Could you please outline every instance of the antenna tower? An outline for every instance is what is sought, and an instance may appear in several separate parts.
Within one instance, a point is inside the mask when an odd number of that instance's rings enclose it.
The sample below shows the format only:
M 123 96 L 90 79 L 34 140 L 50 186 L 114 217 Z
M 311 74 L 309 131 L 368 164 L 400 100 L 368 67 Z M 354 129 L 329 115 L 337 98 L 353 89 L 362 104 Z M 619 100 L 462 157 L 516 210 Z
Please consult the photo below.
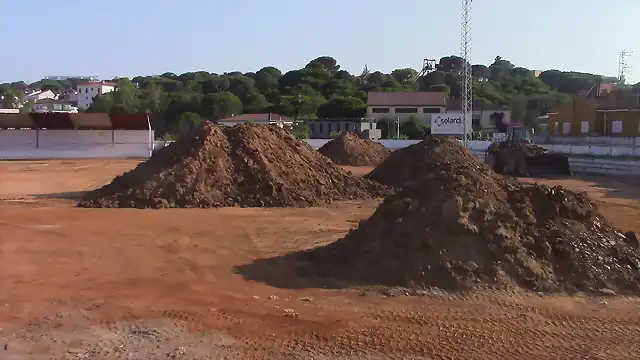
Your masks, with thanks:
M 626 60 L 631 54 L 630 52 L 626 50 L 622 50 L 620 53 L 619 58 L 618 79 L 620 85 L 624 85 L 626 80 L 626 75 L 628 67 L 627 61 Z
M 472 87 L 471 58 L 470 53 L 471 7 L 472 0 L 462 0 L 461 38 L 461 56 L 464 60 L 462 72 L 462 94 L 461 105 L 463 125 L 463 142 L 466 148 L 467 142 L 468 126 L 471 121 L 473 109 L 472 106 L 473 100 Z

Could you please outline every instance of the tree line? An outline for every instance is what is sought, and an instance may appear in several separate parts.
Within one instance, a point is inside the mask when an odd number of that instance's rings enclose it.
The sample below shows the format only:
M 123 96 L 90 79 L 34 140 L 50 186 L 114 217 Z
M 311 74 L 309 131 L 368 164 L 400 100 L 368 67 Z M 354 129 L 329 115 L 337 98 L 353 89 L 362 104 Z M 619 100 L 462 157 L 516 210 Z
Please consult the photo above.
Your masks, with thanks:
M 132 79 L 124 78 L 113 79 L 118 85 L 118 91 L 99 96 L 87 111 L 119 113 L 147 112 L 151 114 L 154 127 L 158 133 L 177 132 L 197 118 L 215 120 L 243 113 L 275 113 L 287 116 L 310 118 L 356 118 L 364 116 L 366 109 L 367 93 L 371 91 L 444 91 L 454 98 L 461 97 L 461 76 L 464 60 L 457 56 L 441 57 L 433 71 L 420 76 L 417 70 L 409 68 L 397 69 L 388 74 L 378 71 L 371 72 L 366 68 L 359 74 L 352 74 L 342 69 L 334 57 L 322 56 L 311 61 L 301 69 L 284 72 L 270 65 L 255 72 L 234 72 L 219 74 L 203 71 L 178 74 L 168 72 L 157 76 L 137 76 Z M 510 106 L 514 119 L 522 119 L 526 122 L 556 107 L 570 102 L 572 97 L 588 91 L 600 76 L 591 74 L 553 70 L 544 71 L 537 76 L 531 70 L 517 66 L 498 56 L 491 65 L 472 64 L 474 100 L 480 103 Z M 5 107 L 12 107 L 23 98 L 24 88 L 52 90 L 57 93 L 75 88 L 82 79 L 52 80 L 46 79 L 30 84 L 19 82 L 0 84 L 0 96 Z

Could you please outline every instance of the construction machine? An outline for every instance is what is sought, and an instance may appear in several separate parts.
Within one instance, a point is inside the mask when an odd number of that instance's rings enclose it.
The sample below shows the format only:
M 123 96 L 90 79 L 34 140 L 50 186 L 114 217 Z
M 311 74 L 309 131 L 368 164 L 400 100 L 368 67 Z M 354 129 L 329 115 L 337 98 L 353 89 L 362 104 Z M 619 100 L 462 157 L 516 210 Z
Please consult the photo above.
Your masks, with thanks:
M 495 170 L 497 173 L 515 176 L 525 177 L 551 175 L 566 175 L 571 176 L 571 172 L 567 155 L 560 154 L 553 154 L 547 153 L 545 149 L 537 145 L 533 141 L 533 130 L 525 127 L 517 126 L 511 126 L 507 128 L 507 136 L 505 140 L 493 142 L 485 152 L 485 163 Z

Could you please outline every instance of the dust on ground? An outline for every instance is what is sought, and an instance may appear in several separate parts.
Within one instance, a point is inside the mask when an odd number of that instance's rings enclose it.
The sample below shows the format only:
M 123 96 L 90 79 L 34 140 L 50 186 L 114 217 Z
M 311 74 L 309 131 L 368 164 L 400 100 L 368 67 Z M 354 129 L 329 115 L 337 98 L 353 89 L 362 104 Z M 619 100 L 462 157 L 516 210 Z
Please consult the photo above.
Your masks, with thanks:
M 374 212 L 378 201 L 350 201 L 319 208 L 291 209 L 262 209 L 248 208 L 144 210 L 75 208 L 64 193 L 86 190 L 108 182 L 114 175 L 136 166 L 134 161 L 84 161 L 0 162 L 0 251 L 2 255 L 0 287 L 0 351 L 5 359 L 80 359 L 189 359 L 193 358 L 268 359 L 436 359 L 459 358 L 488 359 L 635 359 L 640 351 L 640 305 L 636 297 L 540 296 L 533 294 L 478 293 L 464 297 L 436 291 L 424 292 L 417 296 L 405 296 L 402 289 L 392 293 L 311 288 L 287 289 L 250 281 L 233 272 L 233 266 L 327 244 L 343 236 Z M 640 232 L 640 202 L 629 199 L 628 206 L 620 206 L 620 198 L 599 197 L 600 211 L 618 227 Z M 607 186 L 575 178 L 550 180 L 595 194 Z M 297 277 L 294 273 L 265 268 L 276 276 Z

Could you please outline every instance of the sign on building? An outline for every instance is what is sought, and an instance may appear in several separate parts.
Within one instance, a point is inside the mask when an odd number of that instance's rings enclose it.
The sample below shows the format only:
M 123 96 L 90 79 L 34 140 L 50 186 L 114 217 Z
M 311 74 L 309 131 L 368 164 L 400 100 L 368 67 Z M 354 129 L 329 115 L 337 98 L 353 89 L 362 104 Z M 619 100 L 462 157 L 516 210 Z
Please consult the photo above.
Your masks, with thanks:
M 433 114 L 431 118 L 431 133 L 435 135 L 460 135 L 464 134 L 464 122 L 462 113 L 444 113 L 442 114 Z M 470 113 L 467 117 L 467 125 L 466 129 L 469 134 L 472 130 L 472 117 Z

